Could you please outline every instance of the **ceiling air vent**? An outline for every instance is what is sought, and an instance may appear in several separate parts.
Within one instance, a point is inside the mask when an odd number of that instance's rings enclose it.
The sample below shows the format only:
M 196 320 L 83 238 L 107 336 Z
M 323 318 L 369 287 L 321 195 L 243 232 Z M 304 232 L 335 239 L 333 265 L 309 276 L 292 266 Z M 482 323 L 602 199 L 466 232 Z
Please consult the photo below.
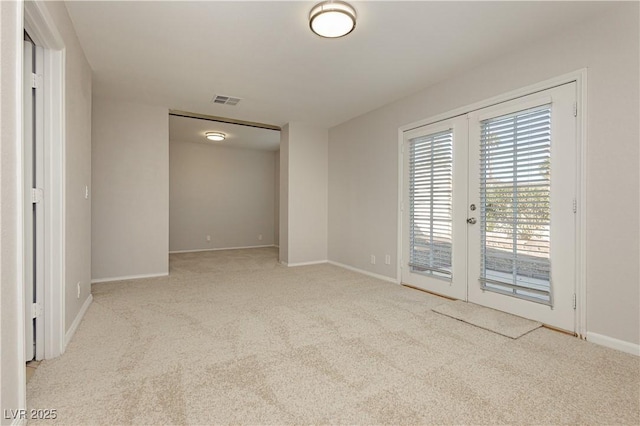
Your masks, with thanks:
M 212 100 L 211 102 L 215 104 L 227 105 L 234 106 L 238 104 L 240 102 L 241 98 L 234 97 L 222 95 L 215 95 Z

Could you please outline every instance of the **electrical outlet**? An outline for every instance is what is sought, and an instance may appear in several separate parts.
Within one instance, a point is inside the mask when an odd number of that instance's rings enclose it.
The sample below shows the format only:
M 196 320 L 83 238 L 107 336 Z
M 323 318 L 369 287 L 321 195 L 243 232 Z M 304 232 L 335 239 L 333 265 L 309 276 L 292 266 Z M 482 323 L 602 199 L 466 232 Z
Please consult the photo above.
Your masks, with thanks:
M 376 256 L 372 254 L 370 258 L 370 263 L 372 264 L 376 264 Z
M 258 240 L 261 241 L 262 241 L 263 237 L 263 235 L 261 234 L 258 235 Z
M 385 263 L 386 265 L 390 265 L 391 263 L 391 257 L 388 253 L 386 256 L 385 254 Z
M 211 242 L 211 235 L 206 235 L 206 240 L 207 242 Z
M 84 198 L 87 199 L 89 198 L 89 189 L 87 185 L 85 187 L 85 191 Z
M 81 293 L 81 284 L 79 281 L 77 284 L 77 297 L 79 300 Z

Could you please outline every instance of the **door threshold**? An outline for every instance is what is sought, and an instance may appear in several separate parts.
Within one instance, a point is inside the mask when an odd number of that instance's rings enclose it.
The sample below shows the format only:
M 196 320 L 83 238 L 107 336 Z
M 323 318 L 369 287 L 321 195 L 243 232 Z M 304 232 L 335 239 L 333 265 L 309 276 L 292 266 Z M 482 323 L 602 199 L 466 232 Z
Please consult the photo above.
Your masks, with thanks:
M 546 328 L 553 331 L 568 335 L 575 337 L 579 337 L 577 333 L 568 331 L 560 328 L 545 324 L 543 324 L 542 327 Z
M 459 300 L 451 297 L 440 294 L 411 285 L 405 283 L 401 283 L 402 286 L 405 287 L 423 292 L 452 301 Z

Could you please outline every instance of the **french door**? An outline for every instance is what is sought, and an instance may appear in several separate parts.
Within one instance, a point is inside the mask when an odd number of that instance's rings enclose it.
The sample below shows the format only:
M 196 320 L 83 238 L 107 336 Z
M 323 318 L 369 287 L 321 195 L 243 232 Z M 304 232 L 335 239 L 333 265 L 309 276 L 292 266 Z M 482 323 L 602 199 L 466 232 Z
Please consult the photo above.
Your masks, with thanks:
M 403 198 L 403 227 L 405 234 L 403 249 L 403 282 L 431 292 L 453 298 L 466 300 L 467 289 L 466 276 L 466 209 L 467 151 L 468 133 L 466 117 L 457 117 L 405 133 L 404 154 L 404 182 L 405 194 Z
M 575 82 L 472 112 L 458 118 L 406 132 L 404 140 L 404 161 L 403 252 L 402 281 L 426 290 L 529 318 L 569 331 L 574 331 L 576 163 Z M 449 129 L 448 145 L 442 141 L 444 127 Z M 442 150 L 443 143 L 450 151 Z

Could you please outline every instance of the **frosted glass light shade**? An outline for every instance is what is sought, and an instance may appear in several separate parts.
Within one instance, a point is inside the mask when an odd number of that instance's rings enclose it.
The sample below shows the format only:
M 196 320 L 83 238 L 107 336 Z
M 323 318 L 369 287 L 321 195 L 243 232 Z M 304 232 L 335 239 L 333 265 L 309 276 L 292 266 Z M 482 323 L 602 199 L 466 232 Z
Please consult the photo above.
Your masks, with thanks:
M 354 8 L 347 3 L 340 1 L 324 1 L 314 6 L 311 10 L 309 17 L 309 24 L 312 31 L 320 36 L 328 38 L 336 38 L 344 36 L 352 32 L 356 24 L 356 13 Z
M 221 141 L 225 140 L 226 136 L 224 133 L 216 132 L 209 132 L 205 133 L 205 135 L 208 140 L 215 141 Z

